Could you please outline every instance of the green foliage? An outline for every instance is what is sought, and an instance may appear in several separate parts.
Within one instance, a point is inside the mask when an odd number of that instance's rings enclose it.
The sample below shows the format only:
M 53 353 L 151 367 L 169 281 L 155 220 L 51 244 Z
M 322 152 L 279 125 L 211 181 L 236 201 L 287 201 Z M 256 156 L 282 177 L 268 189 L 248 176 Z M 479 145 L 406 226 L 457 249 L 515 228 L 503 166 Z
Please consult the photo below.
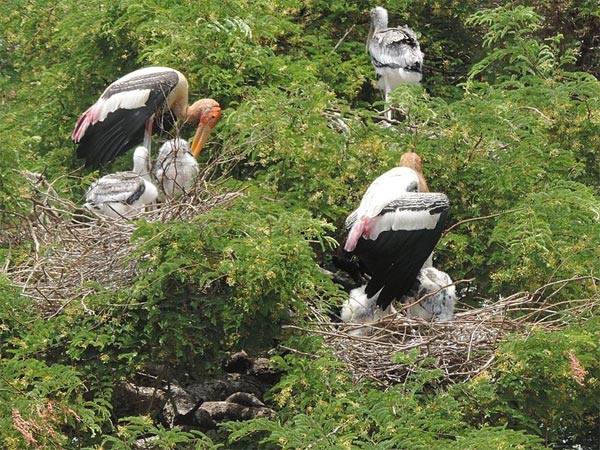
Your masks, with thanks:
M 467 19 L 466 24 L 487 27 L 483 40 L 484 47 L 493 49 L 490 54 L 472 67 L 469 74 L 470 81 L 486 72 L 499 81 L 530 75 L 534 75 L 547 78 L 553 76 L 559 67 L 575 62 L 574 55 L 558 55 L 558 45 L 564 36 L 558 35 L 547 39 L 543 42 L 532 38 L 541 27 L 542 18 L 536 13 L 533 8 L 520 5 L 516 7 L 510 3 L 492 10 L 480 10 Z M 502 67 L 502 71 L 492 70 L 493 66 Z
M 424 388 L 436 374 L 425 370 L 416 370 L 413 379 L 404 385 L 381 391 L 364 382 L 354 383 L 337 360 L 322 350 L 318 342 L 306 340 L 289 344 L 299 345 L 302 351 L 311 350 L 319 352 L 310 357 L 292 353 L 276 360 L 287 374 L 273 390 L 273 401 L 282 408 L 277 420 L 257 419 L 244 423 L 229 423 L 225 425 L 232 433 L 230 438 L 234 443 L 250 445 L 260 438 L 258 448 L 296 449 L 301 448 L 330 449 L 363 448 L 377 449 L 409 448 L 414 449 L 495 449 L 499 448 L 516 449 L 520 448 L 537 449 L 545 448 L 539 439 L 521 430 L 516 431 L 503 427 L 473 427 L 466 423 L 458 401 L 447 393 L 426 394 Z
M 469 421 L 484 424 L 490 423 L 524 429 L 539 435 L 551 444 L 572 445 L 578 444 L 586 448 L 592 448 L 597 442 L 597 431 L 600 424 L 600 412 L 597 399 L 600 394 L 600 375 L 598 335 L 600 323 L 597 317 L 560 331 L 549 333 L 535 329 L 527 339 L 512 339 L 503 345 L 497 355 L 497 364 L 490 374 L 483 376 L 464 386 L 456 386 L 455 393 L 464 405 L 464 411 L 470 411 Z
M 322 250 L 331 250 L 333 243 L 324 233 L 332 228 L 321 220 L 312 219 L 306 211 L 287 209 L 258 195 L 238 199 L 227 209 L 214 209 L 191 223 L 141 224 L 134 237 L 144 241 L 138 252 L 142 259 L 141 268 L 143 274 L 132 287 L 128 297 L 136 300 L 133 321 L 143 326 L 143 333 L 148 341 L 157 336 L 156 348 L 162 350 L 157 357 L 176 360 L 181 366 L 194 362 L 205 370 L 218 363 L 226 350 L 262 348 L 271 344 L 273 338 L 280 334 L 280 326 L 289 322 L 291 313 L 300 321 L 310 313 L 309 305 L 325 305 L 328 300 L 340 295 L 339 289 L 317 269 L 311 244 L 318 244 Z
M 407 0 L 389 3 L 390 25 L 408 24 L 419 33 L 425 61 L 423 86 L 400 86 L 391 97 L 403 120 L 388 129 L 375 123 L 383 105 L 365 47 L 369 5 L 362 1 L 131 0 L 81 3 L 70 0 L 0 2 L 0 131 L 4 139 L 0 159 L 0 253 L 8 270 L 31 250 L 20 228 L 28 221 L 31 194 L 18 170 L 42 171 L 60 194 L 78 202 L 95 173 L 81 176 L 69 137 L 77 116 L 95 100 L 109 82 L 138 67 L 151 64 L 171 66 L 187 74 L 192 98 L 212 96 L 224 106 L 224 115 L 207 149 L 239 163 L 221 169 L 234 177 L 223 187 L 237 189 L 244 183 L 244 196 L 186 223 L 136 223 L 138 278 L 115 292 L 97 285 L 97 294 L 70 302 L 58 315 L 46 317 L 4 279 L 0 279 L 0 441 L 5 448 L 73 448 L 98 445 L 127 449 L 139 436 L 156 435 L 159 448 L 213 448 L 206 436 L 166 429 L 138 416 L 111 423 L 113 383 L 131 376 L 149 361 L 163 360 L 176 371 L 215 372 L 225 352 L 242 348 L 263 350 L 285 336 L 282 324 L 306 324 L 314 311 L 336 305 L 344 294 L 319 270 L 343 236 L 342 222 L 374 178 L 395 165 L 403 152 L 413 150 L 421 154 L 430 189 L 447 193 L 452 205 L 449 225 L 458 225 L 438 245 L 435 262 L 455 279 L 474 277 L 481 296 L 490 299 L 580 275 L 599 275 L 600 124 L 597 35 L 600 14 L 595 1 L 517 2 L 487 10 L 488 2 Z M 437 372 L 421 366 L 407 385 L 382 392 L 365 382 L 353 383 L 344 366 L 323 350 L 321 341 L 298 342 L 298 349 L 318 356 L 289 355 L 276 359 L 286 374 L 269 398 L 280 410 L 276 419 L 228 425 L 235 445 L 281 448 L 542 448 L 538 436 L 555 446 L 563 442 L 589 444 L 598 421 L 597 320 L 575 328 L 507 343 L 497 356 L 497 364 L 477 380 L 446 392 L 435 392 Z M 583 298 L 598 299 L 594 284 L 570 285 L 553 294 L 558 318 L 563 308 Z M 123 156 L 111 169 L 130 168 L 130 159 Z M 415 354 L 397 355 L 397 360 L 410 363 Z
M 111 435 L 105 436 L 102 442 L 101 446 L 115 450 L 128 450 L 134 447 L 136 441 L 153 436 L 145 443 L 155 449 L 165 450 L 187 448 L 185 449 L 205 450 L 222 448 L 222 445 L 214 444 L 212 440 L 204 434 L 194 430 L 189 432 L 183 431 L 178 428 L 170 430 L 165 429 L 162 425 L 155 426 L 150 417 L 128 417 L 121 419 L 116 435 Z
M 566 279 L 575 275 L 583 276 L 600 271 L 600 249 L 595 241 L 594 236 L 600 235 L 600 201 L 594 194 L 593 190 L 572 182 L 566 182 L 548 186 L 545 191 L 526 195 L 514 213 L 500 218 L 491 236 L 491 242 L 500 246 L 500 250 L 494 252 L 493 264 L 501 264 L 503 268 L 492 275 L 500 291 L 508 291 L 514 286 L 524 287 L 532 291 L 554 279 Z M 559 220 L 566 215 L 570 217 L 569 221 Z
M 3 307 L 0 311 L 0 414 L 0 441 L 3 448 L 11 449 L 32 448 L 69 448 L 72 439 L 92 437 L 99 434 L 110 415 L 110 390 L 105 390 L 104 395 L 94 395 L 98 386 L 90 388 L 88 374 L 73 365 L 45 362 L 41 356 L 51 348 L 56 341 L 45 322 L 36 320 L 35 309 L 0 277 L 0 295 L 3 300 Z

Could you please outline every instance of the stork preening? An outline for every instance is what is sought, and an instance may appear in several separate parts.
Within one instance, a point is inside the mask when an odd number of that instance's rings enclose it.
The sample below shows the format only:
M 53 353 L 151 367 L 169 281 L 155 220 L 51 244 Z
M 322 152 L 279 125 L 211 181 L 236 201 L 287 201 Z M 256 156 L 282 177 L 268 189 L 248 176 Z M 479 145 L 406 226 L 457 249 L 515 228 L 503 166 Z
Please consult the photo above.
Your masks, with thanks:
M 387 106 L 389 98 L 389 93 L 400 84 L 412 83 L 417 84 L 421 81 L 423 57 L 417 37 L 414 31 L 407 27 L 400 27 L 388 28 L 388 13 L 386 9 L 378 6 L 371 10 L 371 25 L 367 42 L 367 47 L 378 78 L 377 85 L 382 92 Z M 391 119 L 392 110 L 388 108 L 386 112 L 386 119 Z
M 97 101 L 80 116 L 72 134 L 72 139 L 78 146 L 76 153 L 79 158 L 84 158 L 88 167 L 97 168 L 105 165 L 135 145 L 142 143 L 150 152 L 152 132 L 157 128 L 168 131 L 177 119 L 186 123 L 198 122 L 198 127 L 191 146 L 193 154 L 198 154 L 206 142 L 212 129 L 207 124 L 211 119 L 221 115 L 221 108 L 214 99 L 201 99 L 189 106 L 188 101 L 188 81 L 179 71 L 164 67 L 147 67 L 130 73 L 110 84 Z
M 134 166 L 133 171 L 126 171 L 105 175 L 91 185 L 86 195 L 86 201 L 84 207 L 100 215 L 117 218 L 119 217 L 130 218 L 144 210 L 146 206 L 156 202 L 158 197 L 158 191 L 156 187 L 149 179 L 149 174 L 147 170 L 148 150 L 140 145 L 134 152 Z
M 454 309 L 457 299 L 455 286 L 452 280 L 448 274 L 433 267 L 426 267 L 421 269 L 413 286 L 403 299 L 403 303 L 407 305 L 407 317 L 419 317 L 426 320 L 433 320 L 446 321 L 454 319 Z
M 399 299 L 410 290 L 424 264 L 428 260 L 442 233 L 449 208 L 449 201 L 446 195 L 441 193 L 419 192 L 419 177 L 415 171 L 407 167 L 395 167 L 374 180 L 365 193 L 357 210 L 350 214 L 346 221 L 346 227 L 349 231 L 344 251 L 357 256 L 364 271 L 370 278 L 365 287 L 365 293 L 370 298 L 377 296 L 376 304 L 384 311 L 394 299 Z

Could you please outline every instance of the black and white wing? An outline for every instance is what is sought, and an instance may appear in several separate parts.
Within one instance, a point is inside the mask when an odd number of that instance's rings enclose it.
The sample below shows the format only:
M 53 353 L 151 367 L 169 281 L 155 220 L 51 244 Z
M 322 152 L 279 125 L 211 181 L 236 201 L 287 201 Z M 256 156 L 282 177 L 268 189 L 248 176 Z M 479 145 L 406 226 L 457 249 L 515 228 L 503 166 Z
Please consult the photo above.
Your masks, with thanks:
M 91 185 L 86 195 L 86 201 L 84 207 L 99 214 L 111 217 L 128 217 L 132 211 L 138 211 L 146 205 L 156 201 L 158 194 L 155 186 L 145 181 L 141 176 L 134 172 L 128 171 L 106 175 Z
M 420 270 L 441 237 L 449 208 L 449 200 L 445 194 L 437 193 L 404 193 L 395 200 L 386 205 L 376 217 L 366 218 L 351 215 L 348 219 L 347 225 L 351 234 L 353 227 L 357 226 L 362 228 L 356 247 L 352 251 L 360 260 L 367 273 L 371 276 L 365 290 L 366 294 L 370 297 L 378 294 L 377 304 L 384 310 L 396 298 L 398 298 L 410 290 Z
M 415 32 L 406 27 L 399 27 L 397 28 L 388 28 L 374 33 L 368 43 L 369 52 L 371 57 L 371 61 L 376 70 L 385 68 L 396 69 L 403 69 L 409 71 L 422 73 L 423 56 Z
M 164 114 L 169 106 L 168 101 L 175 91 L 186 91 L 180 95 L 187 99 L 187 82 L 181 73 L 173 69 L 162 67 L 150 67 L 134 71 L 109 85 L 97 102 L 85 111 L 79 118 L 72 134 L 73 142 L 78 143 L 77 156 L 86 160 L 86 166 L 96 168 L 106 164 L 133 146 L 142 142 L 147 121 L 156 113 L 156 120 L 161 122 L 163 128 L 168 128 L 174 121 L 169 114 Z
M 136 173 L 128 171 L 126 172 L 119 172 L 104 176 L 92 184 L 86 195 L 86 202 L 98 204 L 97 203 L 115 202 L 128 204 L 132 204 L 143 195 L 145 188 L 144 180 Z

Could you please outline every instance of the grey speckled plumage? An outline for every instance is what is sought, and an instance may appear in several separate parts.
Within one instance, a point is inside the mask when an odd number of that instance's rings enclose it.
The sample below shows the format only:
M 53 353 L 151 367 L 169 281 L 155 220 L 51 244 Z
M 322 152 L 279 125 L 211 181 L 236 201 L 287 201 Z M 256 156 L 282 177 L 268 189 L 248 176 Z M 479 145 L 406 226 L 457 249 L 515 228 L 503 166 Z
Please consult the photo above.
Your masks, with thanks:
M 426 320 L 436 320 L 445 321 L 454 319 L 454 308 L 457 300 L 456 289 L 450 276 L 444 272 L 432 267 L 422 268 L 418 275 L 415 284 L 411 290 L 403 300 L 405 304 L 414 304 L 409 307 L 407 312 L 409 316 L 422 318 Z M 422 300 L 415 304 L 414 303 L 422 297 L 426 297 Z
M 154 184 L 144 179 L 145 163 L 148 158 L 148 150 L 140 145 L 134 153 L 134 171 L 124 171 L 106 175 L 102 177 L 91 185 L 86 195 L 86 201 L 84 207 L 98 214 L 110 217 L 131 217 L 144 209 L 146 205 L 153 203 L 157 200 L 158 191 Z
M 378 87 L 382 92 L 387 103 L 390 92 L 400 84 L 409 83 L 419 83 L 422 78 L 423 55 L 415 32 L 407 27 L 398 27 L 388 28 L 388 14 L 386 9 L 382 7 L 376 7 L 371 10 L 371 26 L 367 43 L 367 47 L 371 57 L 371 61 L 378 76 Z M 387 118 L 392 118 L 390 110 Z
M 165 198 L 176 198 L 189 191 L 194 185 L 199 173 L 198 163 L 191 153 L 189 143 L 182 139 L 178 138 L 167 141 L 160 147 L 159 152 L 155 166 L 155 176 L 158 187 L 160 191 L 159 196 L 161 200 Z

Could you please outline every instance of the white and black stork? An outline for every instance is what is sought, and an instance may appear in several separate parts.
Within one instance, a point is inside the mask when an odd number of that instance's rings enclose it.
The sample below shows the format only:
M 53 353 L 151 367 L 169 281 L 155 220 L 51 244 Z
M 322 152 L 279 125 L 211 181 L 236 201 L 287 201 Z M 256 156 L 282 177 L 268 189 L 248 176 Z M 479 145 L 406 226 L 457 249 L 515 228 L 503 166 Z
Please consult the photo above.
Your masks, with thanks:
M 399 299 L 410 290 L 424 264 L 428 260 L 442 233 L 449 208 L 449 201 L 446 195 L 442 193 L 419 192 L 419 178 L 415 170 L 407 167 L 395 167 L 374 180 L 365 193 L 358 208 L 346 218 L 346 228 L 349 233 L 344 248 L 345 254 L 355 255 L 359 260 L 362 270 L 370 277 L 364 290 L 368 298 L 377 297 L 377 305 L 384 311 L 394 299 Z
M 126 171 L 105 175 L 91 185 L 86 195 L 85 208 L 100 215 L 116 218 L 122 217 L 130 218 L 143 211 L 146 206 L 156 202 L 158 198 L 158 191 L 155 185 L 151 182 L 147 164 L 149 160 L 148 150 L 144 146 L 140 146 L 135 149 L 133 160 L 134 164 L 133 171 Z
M 412 83 L 417 84 L 422 80 L 422 71 L 423 57 L 417 37 L 414 31 L 407 27 L 398 27 L 388 28 L 388 11 L 384 8 L 379 6 L 371 9 L 371 25 L 367 41 L 367 47 L 378 78 L 377 85 L 382 92 L 386 103 L 388 102 L 390 92 L 400 84 Z M 389 108 L 386 113 L 387 119 L 391 119 L 391 111 Z
M 177 70 L 165 67 L 148 67 L 131 72 L 109 85 L 97 101 L 79 117 L 71 137 L 78 145 L 76 153 L 79 158 L 84 158 L 88 167 L 97 168 L 105 165 L 135 145 L 142 143 L 150 151 L 152 131 L 157 127 L 168 131 L 176 119 L 185 123 L 198 121 L 198 127 L 191 146 L 193 152 L 198 154 L 206 142 L 212 129 L 208 124 L 214 122 L 210 119 L 221 115 L 221 108 L 214 99 L 201 99 L 188 106 L 188 83 L 185 77 Z

